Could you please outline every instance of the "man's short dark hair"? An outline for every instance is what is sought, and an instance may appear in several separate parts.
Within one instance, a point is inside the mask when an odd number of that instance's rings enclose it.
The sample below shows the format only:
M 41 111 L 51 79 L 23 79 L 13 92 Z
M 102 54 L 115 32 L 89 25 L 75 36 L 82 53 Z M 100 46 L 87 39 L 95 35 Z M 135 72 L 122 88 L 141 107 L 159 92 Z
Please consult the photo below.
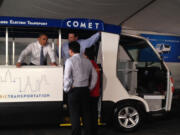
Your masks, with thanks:
M 92 47 L 88 48 L 86 48 L 84 53 L 90 60 L 94 60 L 95 59 L 94 52 Z
M 70 42 L 69 45 L 69 49 L 73 51 L 75 53 L 80 53 L 80 44 L 76 41 L 72 41 L 74 42 Z
M 44 35 L 48 37 L 46 33 L 39 33 L 39 37 L 40 37 Z
M 75 37 L 78 37 L 78 33 L 75 31 L 71 31 L 67 34 L 74 34 Z

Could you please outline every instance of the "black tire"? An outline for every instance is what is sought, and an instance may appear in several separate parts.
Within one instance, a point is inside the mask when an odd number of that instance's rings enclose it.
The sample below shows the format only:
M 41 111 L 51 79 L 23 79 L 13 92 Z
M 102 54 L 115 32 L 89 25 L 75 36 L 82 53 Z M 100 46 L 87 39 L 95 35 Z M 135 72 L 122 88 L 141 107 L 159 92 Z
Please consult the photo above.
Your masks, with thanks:
M 144 119 L 145 113 L 143 108 L 137 104 L 130 102 L 124 102 L 126 103 L 118 104 L 116 107 L 114 111 L 114 120 L 116 127 L 122 131 L 127 132 L 131 132 L 137 130 L 140 126 L 141 128 Z M 129 115 L 128 113 L 129 111 Z

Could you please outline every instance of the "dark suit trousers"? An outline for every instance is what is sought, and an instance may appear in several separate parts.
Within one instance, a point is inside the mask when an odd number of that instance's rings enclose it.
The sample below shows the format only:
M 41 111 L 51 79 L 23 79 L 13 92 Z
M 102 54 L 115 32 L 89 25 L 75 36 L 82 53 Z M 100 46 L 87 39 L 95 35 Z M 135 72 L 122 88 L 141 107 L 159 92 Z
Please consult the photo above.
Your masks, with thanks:
M 84 130 L 84 134 L 87 135 L 91 135 L 91 125 L 90 108 L 90 95 L 88 87 L 75 87 L 77 88 L 72 88 L 68 94 L 68 103 L 69 107 L 70 115 L 72 126 L 72 135 L 81 135 L 80 118 L 82 112 L 82 117 Z
M 99 97 L 90 97 L 90 103 L 91 117 L 91 121 L 92 127 L 91 125 L 92 130 L 91 130 L 93 135 L 97 135 L 98 123 L 98 103 Z

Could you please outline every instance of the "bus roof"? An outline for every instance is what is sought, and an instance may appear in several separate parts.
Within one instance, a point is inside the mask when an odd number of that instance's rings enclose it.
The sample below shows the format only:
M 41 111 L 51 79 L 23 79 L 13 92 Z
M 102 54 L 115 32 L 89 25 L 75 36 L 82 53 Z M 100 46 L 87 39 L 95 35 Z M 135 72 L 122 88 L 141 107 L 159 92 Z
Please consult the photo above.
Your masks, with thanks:
M 5 27 L 39 27 L 44 28 L 42 27 L 50 28 L 54 28 L 71 29 L 84 30 L 101 31 L 118 34 L 122 33 L 121 32 L 121 27 L 116 25 L 109 24 L 105 24 L 103 21 L 94 19 L 75 18 L 70 18 L 61 20 L 59 19 L 48 19 L 36 18 L 18 17 L 5 17 L 1 16 L 0 19 L 0 26 Z

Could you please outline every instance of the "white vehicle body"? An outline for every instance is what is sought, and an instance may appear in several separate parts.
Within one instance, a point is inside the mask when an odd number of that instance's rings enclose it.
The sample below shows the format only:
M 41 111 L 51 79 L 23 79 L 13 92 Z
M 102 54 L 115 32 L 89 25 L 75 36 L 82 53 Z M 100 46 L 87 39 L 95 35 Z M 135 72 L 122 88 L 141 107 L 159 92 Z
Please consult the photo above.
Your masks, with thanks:
M 97 62 L 102 66 L 102 90 L 100 106 L 101 117 L 105 122 L 113 117 L 118 121 L 120 128 L 128 131 L 136 129 L 139 125 L 139 121 L 141 120 L 141 113 L 155 112 L 164 110 L 165 111 L 170 111 L 171 107 L 173 91 L 172 92 L 173 85 L 168 68 L 162 60 L 156 50 L 148 40 L 139 36 L 135 36 L 126 34 L 112 33 L 101 30 L 101 40 L 99 44 Z M 18 57 L 15 50 L 17 49 L 15 36 L 10 44 L 8 41 L 12 33 L 11 28 L 5 27 L 5 41 L 4 58 L 4 65 L 1 63 L 0 70 L 0 105 L 6 104 L 11 107 L 16 108 L 16 112 L 24 110 L 33 111 L 33 107 L 40 110 L 46 110 L 49 114 L 48 110 L 52 109 L 52 107 L 57 108 L 58 112 L 63 112 L 64 99 L 63 96 L 63 67 L 60 56 L 56 62 L 59 63 L 57 67 L 49 66 L 23 66 L 20 68 L 16 68 L 14 59 Z M 148 84 L 148 80 L 144 83 L 143 77 L 151 75 L 154 70 L 163 74 L 157 75 L 160 79 L 159 84 L 149 80 L 153 84 Z M 142 49 L 146 50 L 148 48 L 148 53 L 154 57 L 157 61 L 148 61 L 148 57 L 146 62 L 141 55 L 145 51 L 137 49 Z M 58 33 L 59 43 L 61 45 L 63 37 L 60 28 L 54 30 Z M 74 28 L 73 25 L 69 26 L 70 21 L 68 19 L 67 23 L 67 27 Z M 132 118 L 127 119 L 127 114 L 128 112 L 128 117 L 135 114 L 134 119 Z M 121 114 L 119 114 L 125 110 L 122 120 L 121 122 Z M 95 30 L 99 25 L 97 21 L 95 24 Z M 52 42 L 52 47 L 54 50 L 54 42 Z M 12 43 L 12 50 L 9 49 Z M 10 56 L 9 51 L 13 51 Z M 61 46 L 58 47 L 59 50 L 61 50 Z M 11 56 L 12 60 L 8 61 Z M 87 30 L 91 30 L 90 26 Z M 132 57 L 134 55 L 137 60 Z M 133 46 L 134 43 L 138 43 L 137 44 Z M 152 77 L 156 77 L 156 73 L 155 75 Z M 151 85 L 148 87 L 145 85 Z M 143 112 L 139 112 L 140 109 Z M 103 111 L 109 111 L 106 113 Z

